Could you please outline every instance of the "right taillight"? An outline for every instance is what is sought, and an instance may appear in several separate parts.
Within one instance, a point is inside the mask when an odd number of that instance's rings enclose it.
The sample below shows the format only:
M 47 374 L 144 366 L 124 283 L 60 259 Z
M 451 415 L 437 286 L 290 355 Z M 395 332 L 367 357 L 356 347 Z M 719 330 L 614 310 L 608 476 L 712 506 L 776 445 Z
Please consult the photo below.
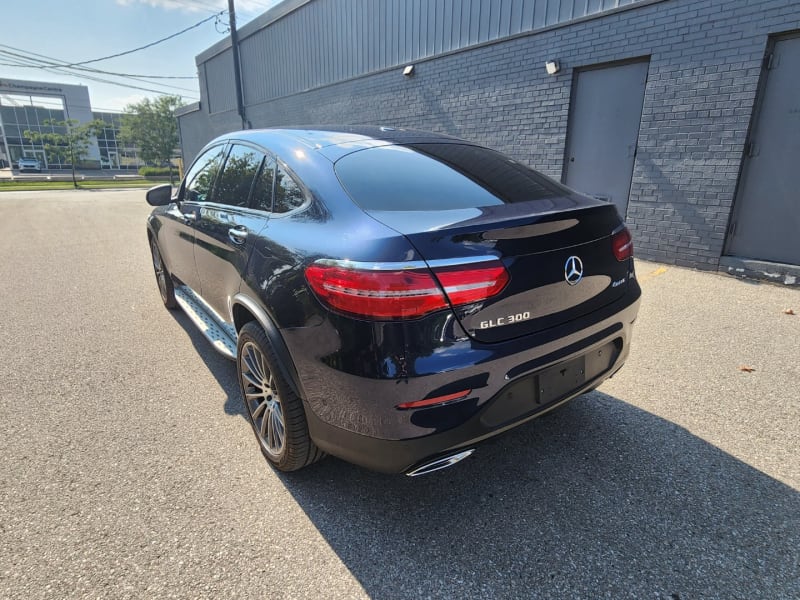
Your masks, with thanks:
M 358 316 L 377 319 L 417 318 L 446 307 L 479 302 L 499 293 L 507 284 L 509 277 L 502 263 L 496 259 L 467 264 L 453 264 L 451 260 L 443 264 L 433 261 L 428 269 L 427 263 L 413 263 L 406 265 L 395 263 L 358 263 L 347 261 L 335 261 L 322 259 L 307 267 L 305 273 L 309 285 L 321 300 L 331 308 Z
M 621 230 L 612 235 L 612 248 L 615 256 L 618 261 L 622 261 L 633 256 L 633 244 L 631 235 L 627 227 L 623 227 Z

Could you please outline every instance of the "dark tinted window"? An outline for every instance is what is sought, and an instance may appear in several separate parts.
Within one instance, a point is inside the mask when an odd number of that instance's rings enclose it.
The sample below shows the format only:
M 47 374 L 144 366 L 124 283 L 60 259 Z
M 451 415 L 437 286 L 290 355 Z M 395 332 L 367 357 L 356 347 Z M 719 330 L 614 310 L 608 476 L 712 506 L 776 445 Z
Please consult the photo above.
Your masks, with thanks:
M 190 201 L 204 202 L 210 200 L 211 189 L 222 165 L 224 145 L 210 149 L 200 157 L 193 165 L 185 178 L 186 184 L 184 195 L 184 199 Z
M 273 208 L 273 212 L 278 213 L 288 212 L 302 205 L 304 201 L 305 197 L 300 187 L 282 167 L 278 165 L 276 176 L 275 193 Z
M 338 160 L 334 168 L 340 180 L 354 201 L 365 210 L 406 211 L 463 209 L 551 198 L 571 193 L 567 188 L 497 152 L 484 148 L 459 144 L 418 144 L 406 146 L 384 146 L 355 152 Z
M 217 183 L 214 195 L 214 201 L 220 203 L 233 206 L 244 207 L 248 206 L 248 199 L 253 182 L 264 156 L 263 154 L 251 148 L 240 145 L 234 145 L 228 155 L 221 175 Z
M 275 160 L 272 156 L 267 156 L 259 173 L 253 190 L 254 206 L 262 210 L 268 211 L 272 212 L 273 187 L 275 168 Z

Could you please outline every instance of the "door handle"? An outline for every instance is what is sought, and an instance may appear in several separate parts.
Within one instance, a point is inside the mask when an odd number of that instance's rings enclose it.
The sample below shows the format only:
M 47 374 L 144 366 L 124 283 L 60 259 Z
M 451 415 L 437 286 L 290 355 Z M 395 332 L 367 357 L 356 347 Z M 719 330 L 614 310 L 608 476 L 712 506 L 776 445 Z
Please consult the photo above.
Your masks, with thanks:
M 248 235 L 248 232 L 246 228 L 240 226 L 228 229 L 228 234 L 229 238 L 233 243 L 238 244 L 244 244 Z

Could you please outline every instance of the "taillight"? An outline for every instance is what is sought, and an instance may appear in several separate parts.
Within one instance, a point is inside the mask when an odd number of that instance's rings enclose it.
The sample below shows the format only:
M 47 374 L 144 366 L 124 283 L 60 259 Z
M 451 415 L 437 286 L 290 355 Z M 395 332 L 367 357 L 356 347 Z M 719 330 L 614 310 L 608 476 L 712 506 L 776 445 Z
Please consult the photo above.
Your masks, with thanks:
M 629 231 L 626 227 L 624 227 L 612 236 L 612 248 L 615 256 L 618 261 L 622 261 L 633 256 L 633 244 L 631 235 Z
M 370 270 L 356 269 L 314 263 L 304 271 L 309 284 L 319 297 L 333 308 L 358 315 L 377 318 L 403 318 L 416 317 L 446 307 L 447 303 L 442 292 L 430 273 L 422 270 Z
M 502 263 L 498 259 L 470 265 L 436 267 L 432 262 L 433 272 L 441 284 L 452 305 L 459 305 L 482 301 L 499 293 L 505 287 L 509 280 L 509 276 Z
M 495 258 L 485 261 L 467 264 L 452 264 L 452 260 L 443 264 L 438 261 L 432 261 L 430 270 L 425 262 L 403 263 L 360 263 L 345 261 L 320 260 L 306 268 L 305 274 L 310 286 L 321 300 L 334 309 L 364 317 L 380 319 L 405 318 L 416 318 L 450 306 L 482 301 L 500 292 L 508 282 L 508 274 L 500 261 Z

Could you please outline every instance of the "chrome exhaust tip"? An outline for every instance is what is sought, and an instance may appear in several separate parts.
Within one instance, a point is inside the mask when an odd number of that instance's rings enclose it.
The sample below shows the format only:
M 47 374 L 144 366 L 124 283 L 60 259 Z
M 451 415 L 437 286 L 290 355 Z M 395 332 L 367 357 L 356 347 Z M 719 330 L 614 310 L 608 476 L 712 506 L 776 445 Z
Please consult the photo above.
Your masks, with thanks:
M 447 468 L 459 462 L 474 453 L 475 449 L 468 449 L 454 454 L 439 458 L 424 464 L 406 473 L 407 476 L 414 477 L 430 473 L 439 470 Z

